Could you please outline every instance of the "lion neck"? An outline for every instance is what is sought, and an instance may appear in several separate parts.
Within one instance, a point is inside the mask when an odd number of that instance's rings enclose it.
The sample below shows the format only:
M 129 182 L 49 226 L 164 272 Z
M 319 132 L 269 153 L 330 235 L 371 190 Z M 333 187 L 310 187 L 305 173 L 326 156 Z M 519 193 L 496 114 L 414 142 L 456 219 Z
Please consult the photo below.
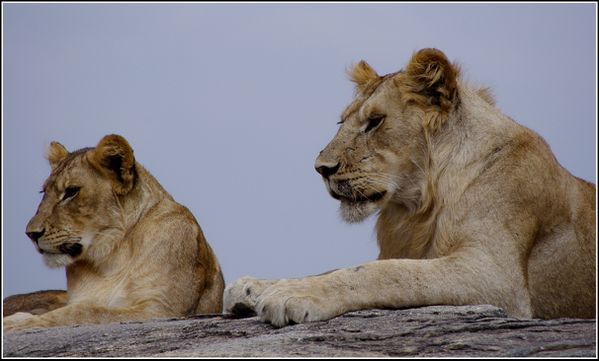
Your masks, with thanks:
M 166 199 L 172 200 L 172 198 L 157 181 L 144 167 L 137 163 L 136 166 L 137 176 L 136 184 L 130 192 L 123 196 L 115 195 L 120 206 L 121 210 L 121 215 L 124 229 L 129 230 L 136 226 L 143 217 L 153 208 L 162 201 Z
M 136 183 L 131 191 L 124 195 L 114 194 L 116 206 L 110 210 L 117 213 L 112 215 L 117 221 L 114 226 L 97 234 L 85 257 L 67 267 L 67 282 L 70 275 L 83 272 L 89 272 L 106 275 L 119 272 L 119 267 L 127 264 L 140 245 L 134 243 L 139 242 L 139 237 L 136 233 L 137 227 L 152 210 L 165 201 L 173 200 L 171 196 L 167 193 L 152 175 L 137 162 L 136 166 L 137 176 Z
M 481 159 L 490 153 L 503 142 L 509 140 L 517 130 L 515 125 L 497 109 L 480 95 L 463 85 L 460 89 L 460 106 L 450 114 L 445 124 L 433 133 L 423 132 L 421 142 L 426 146 L 414 148 L 422 150 L 411 158 L 416 171 L 409 173 L 410 185 L 401 190 L 380 212 L 376 225 L 377 238 L 380 251 L 378 259 L 401 258 L 423 259 L 439 257 L 450 251 L 460 240 L 454 240 L 448 230 L 451 226 L 453 216 L 450 212 L 468 187 L 480 175 L 484 165 Z

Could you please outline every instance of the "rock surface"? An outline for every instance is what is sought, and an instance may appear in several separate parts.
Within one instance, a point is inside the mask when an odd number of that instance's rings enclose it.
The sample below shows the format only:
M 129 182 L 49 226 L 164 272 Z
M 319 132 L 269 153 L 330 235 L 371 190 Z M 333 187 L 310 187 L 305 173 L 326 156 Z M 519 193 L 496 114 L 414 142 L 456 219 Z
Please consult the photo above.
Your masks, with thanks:
M 225 316 L 202 316 L 184 319 L 168 319 L 129 323 L 51 328 L 3 334 L 3 357 L 152 357 L 225 357 L 229 356 L 248 357 L 292 357 L 309 356 L 332 357 L 411 357 L 521 357 L 534 356 L 539 357 L 596 356 L 596 320 L 570 319 L 542 320 L 520 320 L 507 317 L 503 311 L 494 306 L 437 306 L 398 310 L 371 310 L 350 313 L 329 321 L 295 325 L 277 329 L 261 322 L 256 317 L 235 320 Z

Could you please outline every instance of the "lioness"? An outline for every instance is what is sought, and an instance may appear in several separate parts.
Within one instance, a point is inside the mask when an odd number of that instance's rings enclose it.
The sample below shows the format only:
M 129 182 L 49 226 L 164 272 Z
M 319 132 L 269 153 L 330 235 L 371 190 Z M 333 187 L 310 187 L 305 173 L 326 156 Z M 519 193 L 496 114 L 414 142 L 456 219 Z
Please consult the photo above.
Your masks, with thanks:
M 42 187 L 44 196 L 35 215 L 27 225 L 26 232 L 49 267 L 66 267 L 68 300 L 64 306 L 39 315 L 21 312 L 4 318 L 4 330 L 13 330 L 90 323 L 103 323 L 164 317 L 176 317 L 200 313 L 221 312 L 224 281 L 217 258 L 206 241 L 198 223 L 188 209 L 176 202 L 162 187 L 152 175 L 135 160 L 132 148 L 122 136 L 108 135 L 103 138 L 95 148 L 86 148 L 69 153 L 60 143 L 52 142 L 47 156 L 53 171 Z M 17 297 L 13 303 L 27 311 L 40 306 L 43 294 L 34 293 L 35 298 L 30 304 Z M 56 292 L 50 292 L 48 297 L 64 302 Z M 50 309 L 46 304 L 40 307 Z
M 595 185 L 573 176 L 558 164 L 549 147 L 539 135 L 513 121 L 498 110 L 486 89 L 475 90 L 460 80 L 459 69 L 438 49 L 424 49 L 415 53 L 404 70 L 380 77 L 364 60 L 352 68 L 351 77 L 357 88 L 357 96 L 342 114 L 338 133 L 318 157 L 315 165 L 332 197 L 339 200 L 342 217 L 348 222 L 359 222 L 378 211 L 376 230 L 380 251 L 378 260 L 355 267 L 306 278 L 272 281 L 243 277 L 225 289 L 225 311 L 236 313 L 255 311 L 262 320 L 278 326 L 309 321 L 326 320 L 350 311 L 373 308 L 398 308 L 429 305 L 491 304 L 504 308 L 509 315 L 522 318 L 595 317 Z

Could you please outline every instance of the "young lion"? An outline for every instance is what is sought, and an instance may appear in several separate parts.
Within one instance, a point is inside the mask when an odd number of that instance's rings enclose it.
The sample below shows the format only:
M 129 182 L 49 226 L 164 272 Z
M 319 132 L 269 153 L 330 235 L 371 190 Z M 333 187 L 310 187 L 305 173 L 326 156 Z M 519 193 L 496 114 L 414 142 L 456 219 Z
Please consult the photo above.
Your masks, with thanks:
M 47 156 L 53 171 L 43 186 L 44 196 L 35 215 L 27 226 L 26 232 L 49 267 L 66 267 L 68 296 L 68 301 L 56 291 L 47 294 L 54 301 L 43 303 L 45 294 L 35 293 L 30 295 L 31 302 L 27 303 L 27 296 L 15 298 L 12 302 L 23 311 L 4 318 L 4 330 L 21 330 L 36 327 L 46 327 L 90 323 L 103 323 L 164 317 L 176 317 L 200 313 L 221 312 L 224 281 L 220 267 L 196 220 L 187 208 L 177 203 L 145 169 L 134 158 L 133 151 L 123 136 L 109 135 L 103 138 L 95 148 L 86 148 L 70 153 L 59 143 L 52 142 Z M 66 305 L 53 310 L 47 303 L 66 301 Z M 37 309 L 41 315 L 32 315 L 31 309 Z
M 339 132 L 316 160 L 316 170 L 320 173 L 331 196 L 339 200 L 343 218 L 349 222 L 359 222 L 379 210 L 376 228 L 380 253 L 377 261 L 316 276 L 300 279 L 264 281 L 244 276 L 225 289 L 225 308 L 227 312 L 239 313 L 254 311 L 264 320 L 279 327 L 292 322 L 326 320 L 350 311 L 373 308 L 399 308 L 428 305 L 492 304 L 503 308 L 512 316 L 526 318 L 595 317 L 595 185 L 573 176 L 558 164 L 548 146 L 539 135 L 513 121 L 498 110 L 486 89 L 475 91 L 459 80 L 459 69 L 437 49 L 423 49 L 413 55 L 405 70 L 381 77 L 363 60 L 352 69 L 351 76 L 357 87 L 357 96 L 342 114 Z

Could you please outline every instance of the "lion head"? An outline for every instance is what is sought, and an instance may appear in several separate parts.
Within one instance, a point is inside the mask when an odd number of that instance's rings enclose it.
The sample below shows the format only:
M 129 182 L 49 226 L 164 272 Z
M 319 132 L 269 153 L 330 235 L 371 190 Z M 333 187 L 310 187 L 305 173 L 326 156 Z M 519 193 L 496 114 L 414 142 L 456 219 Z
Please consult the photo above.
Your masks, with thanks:
M 106 249 L 114 247 L 111 241 L 124 232 L 124 221 L 121 210 L 123 199 L 133 188 L 136 181 L 136 164 L 131 147 L 123 137 L 116 135 L 108 135 L 102 139 L 96 147 L 81 149 L 70 153 L 59 142 L 51 142 L 47 156 L 52 170 L 50 175 L 43 185 L 43 198 L 34 217 L 30 220 L 26 228 L 26 233 L 43 256 L 45 263 L 51 267 L 62 267 L 79 260 L 90 259 L 97 259 L 99 254 L 106 253 Z
M 418 209 L 423 207 L 423 194 L 430 191 L 426 175 L 431 161 L 426 154 L 431 145 L 432 137 L 436 130 L 444 125 L 459 102 L 457 87 L 458 68 L 450 63 L 442 52 L 435 49 L 423 49 L 414 54 L 405 69 L 391 74 L 380 76 L 364 61 L 359 62 L 350 72 L 351 79 L 356 85 L 356 97 L 341 115 L 340 127 L 335 137 L 317 157 L 315 168 L 322 176 L 329 193 L 341 202 L 341 215 L 347 222 L 359 222 L 391 202 L 400 202 L 410 208 Z

